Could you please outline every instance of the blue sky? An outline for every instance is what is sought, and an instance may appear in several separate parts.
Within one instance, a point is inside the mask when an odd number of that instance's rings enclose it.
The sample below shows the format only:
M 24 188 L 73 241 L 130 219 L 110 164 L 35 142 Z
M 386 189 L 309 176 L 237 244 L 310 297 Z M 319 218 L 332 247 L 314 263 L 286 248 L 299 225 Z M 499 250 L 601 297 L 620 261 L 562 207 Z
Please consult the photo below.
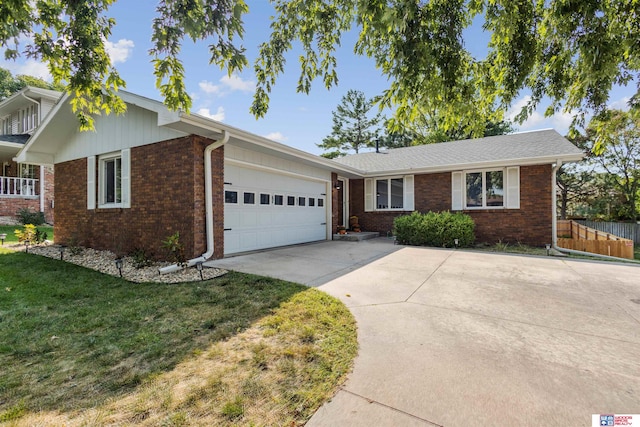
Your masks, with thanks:
M 257 45 L 268 38 L 272 8 L 266 0 L 249 0 L 250 13 L 244 19 L 246 32 L 243 44 L 247 49 L 249 64 L 245 71 L 229 78 L 226 73 L 208 63 L 209 57 L 206 42 L 185 41 L 181 57 L 185 65 L 187 88 L 193 99 L 192 111 L 315 154 L 323 152 L 316 145 L 331 132 L 332 112 L 349 89 L 363 90 L 367 97 L 375 96 L 387 87 L 388 82 L 375 67 L 372 60 L 352 54 L 356 33 L 347 34 L 337 54 L 339 85 L 327 91 L 320 80 L 315 81 L 309 95 L 296 93 L 299 68 L 295 49 L 289 54 L 285 74 L 281 76 L 271 94 L 269 111 L 263 119 L 256 119 L 249 113 L 255 82 L 253 63 L 258 51 Z M 151 25 L 157 2 L 153 0 L 117 1 L 108 12 L 117 23 L 107 44 L 113 63 L 127 83 L 127 90 L 151 98 L 160 100 L 148 51 L 151 47 Z M 554 128 L 564 135 L 571 121 L 571 115 L 559 113 L 549 118 L 543 117 L 544 104 L 528 121 L 517 127 L 521 131 L 548 128 Z M 32 60 L 22 58 L 15 62 L 0 61 L 0 66 L 9 69 L 15 74 L 30 74 L 50 79 L 45 66 Z M 477 24 L 465 34 L 466 47 L 475 55 L 483 55 L 487 37 Z M 631 89 L 617 88 L 611 94 L 611 105 L 620 109 L 632 94 Z M 514 104 L 507 116 L 513 116 L 526 101 L 525 93 Z

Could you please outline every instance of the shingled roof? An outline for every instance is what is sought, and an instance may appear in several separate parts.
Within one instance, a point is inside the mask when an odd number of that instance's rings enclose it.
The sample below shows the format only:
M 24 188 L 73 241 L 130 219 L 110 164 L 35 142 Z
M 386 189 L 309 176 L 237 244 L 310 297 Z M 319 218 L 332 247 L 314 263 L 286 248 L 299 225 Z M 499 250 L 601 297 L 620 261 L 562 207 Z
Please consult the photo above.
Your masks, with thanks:
M 0 135 L 0 141 L 4 142 L 15 143 L 23 144 L 24 145 L 29 138 L 31 136 L 28 134 L 14 134 L 10 135 Z
M 578 161 L 584 157 L 584 153 L 553 129 L 544 130 L 432 144 L 385 150 L 378 153 L 374 152 L 356 154 L 334 159 L 338 163 L 358 169 L 368 174 L 375 173 L 388 173 L 408 171 L 439 171 L 485 167 L 503 165 L 543 164 L 558 161 Z

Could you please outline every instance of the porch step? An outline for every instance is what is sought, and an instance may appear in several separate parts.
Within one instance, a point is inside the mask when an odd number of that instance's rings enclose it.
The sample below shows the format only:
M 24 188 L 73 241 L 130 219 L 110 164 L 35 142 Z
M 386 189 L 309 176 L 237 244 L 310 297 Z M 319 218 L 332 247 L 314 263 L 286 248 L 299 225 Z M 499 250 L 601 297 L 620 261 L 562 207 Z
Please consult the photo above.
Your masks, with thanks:
M 359 241 L 371 239 L 379 237 L 380 234 L 377 232 L 347 232 L 347 234 L 333 234 L 333 240 L 354 241 Z

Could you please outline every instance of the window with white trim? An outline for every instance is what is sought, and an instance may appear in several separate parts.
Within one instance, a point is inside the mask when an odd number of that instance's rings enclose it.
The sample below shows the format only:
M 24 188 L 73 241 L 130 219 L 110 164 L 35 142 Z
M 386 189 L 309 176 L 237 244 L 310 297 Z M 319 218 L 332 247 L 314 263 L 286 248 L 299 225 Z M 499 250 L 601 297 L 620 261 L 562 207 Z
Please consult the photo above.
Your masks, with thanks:
M 412 211 L 414 208 L 414 179 L 413 175 L 400 176 L 379 178 L 366 178 L 364 183 L 365 211 Z
M 112 204 L 120 204 L 122 201 L 122 188 L 121 184 L 122 168 L 122 160 L 120 156 L 116 157 L 106 158 L 100 158 L 100 176 L 101 188 L 101 205 Z
M 501 208 L 514 209 L 519 209 L 519 166 L 495 169 L 462 171 L 452 173 L 452 210 L 471 209 L 497 209 Z
M 98 182 L 98 189 L 97 200 L 99 208 L 126 208 L 130 207 L 130 182 L 129 178 L 130 164 L 130 150 L 126 149 L 119 152 L 102 155 L 98 157 L 98 172 L 97 176 Z M 90 187 L 94 185 L 89 176 L 88 183 Z M 89 157 L 90 166 L 91 161 L 95 162 L 95 157 Z M 92 167 L 88 168 L 89 175 L 92 175 Z M 91 199 L 89 199 L 89 207 L 91 210 Z M 92 197 L 90 190 L 89 197 Z
M 465 207 L 469 209 L 474 208 L 481 208 L 504 207 L 504 192 L 503 177 L 504 173 L 501 168 L 500 170 L 469 172 L 465 173 Z
M 3 118 L 2 117 L 1 123 L 1 127 L 0 131 L 2 135 L 9 135 L 13 134 L 12 123 L 12 116 L 10 115 Z
M 18 123 L 18 133 L 26 133 L 31 131 L 37 127 L 38 123 L 38 104 L 33 104 L 18 111 L 19 122 Z

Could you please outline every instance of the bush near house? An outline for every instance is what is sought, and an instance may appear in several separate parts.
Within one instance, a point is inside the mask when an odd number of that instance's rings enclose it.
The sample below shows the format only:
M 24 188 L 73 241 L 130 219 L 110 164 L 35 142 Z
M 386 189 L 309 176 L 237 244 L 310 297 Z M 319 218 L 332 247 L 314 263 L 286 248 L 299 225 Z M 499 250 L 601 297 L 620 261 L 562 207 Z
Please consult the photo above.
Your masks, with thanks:
M 44 212 L 40 211 L 34 211 L 28 208 L 23 208 L 18 210 L 16 214 L 18 221 L 23 225 L 32 224 L 36 226 L 44 225 L 45 219 Z
M 455 239 L 458 239 L 458 246 L 471 246 L 475 240 L 475 236 L 474 232 L 475 224 L 472 218 L 468 215 L 461 213 L 452 213 L 448 211 L 438 212 L 429 212 L 424 214 L 417 212 L 395 218 L 394 223 L 394 233 L 398 243 L 417 246 L 450 247 L 455 247 Z

